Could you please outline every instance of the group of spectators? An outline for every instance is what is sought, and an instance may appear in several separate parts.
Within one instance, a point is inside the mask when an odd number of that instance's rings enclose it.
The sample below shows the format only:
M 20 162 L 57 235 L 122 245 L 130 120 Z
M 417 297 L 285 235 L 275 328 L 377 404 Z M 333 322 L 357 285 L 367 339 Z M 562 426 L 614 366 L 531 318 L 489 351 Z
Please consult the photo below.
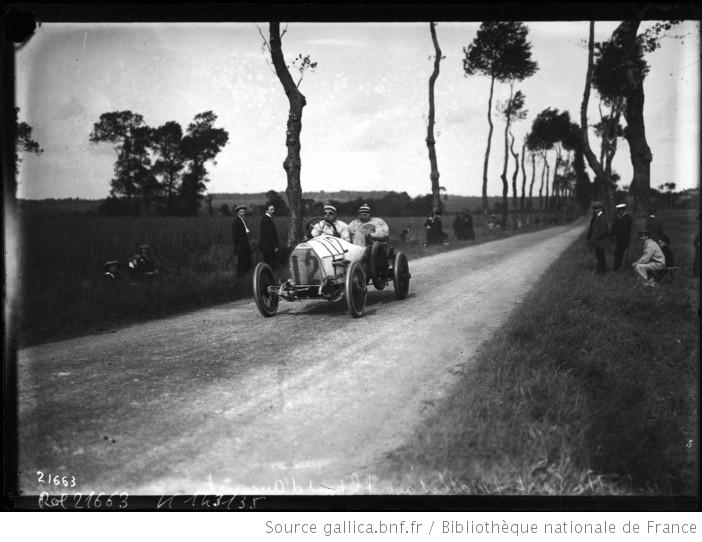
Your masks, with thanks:
M 607 272 L 606 251 L 612 241 L 614 244 L 614 272 L 619 270 L 630 246 L 633 221 L 627 210 L 626 203 L 616 204 L 616 213 L 610 229 L 605 211 L 601 202 L 597 201 L 592 204 L 592 216 L 587 235 L 587 239 L 594 249 L 596 260 L 596 274 L 603 274 Z M 675 267 L 674 256 L 670 247 L 670 240 L 665 234 L 661 223 L 657 217 L 655 208 L 649 208 L 644 227 L 637 232 L 641 245 L 641 257 L 631 264 L 634 270 L 641 278 L 645 286 L 653 287 L 657 286 L 656 273 Z
M 616 204 L 616 214 L 610 227 L 602 203 L 597 201 L 592 204 L 592 216 L 586 238 L 594 249 L 596 260 L 596 274 L 607 273 L 606 249 L 614 242 L 614 272 L 619 270 L 629 249 L 633 222 L 625 203 Z M 329 205 L 324 206 L 323 218 L 312 225 L 308 235 L 313 238 L 325 234 L 340 238 L 356 245 L 365 246 L 376 240 L 386 242 L 389 238 L 389 226 L 382 218 L 372 216 L 370 205 L 362 204 L 358 210 L 358 218 L 347 224 L 338 219 L 336 207 Z M 650 208 L 644 228 L 638 231 L 643 255 L 631 265 L 646 286 L 657 287 L 655 273 L 675 266 L 669 238 L 665 235 L 662 225 L 656 216 L 656 208 Z M 156 276 L 159 271 L 149 245 L 143 243 L 127 262 L 128 276 L 121 274 L 121 261 L 111 260 L 104 263 L 104 278 L 110 281 L 120 280 L 129 282 L 131 278 Z M 251 270 L 253 263 L 249 237 L 251 230 L 246 219 L 248 208 L 244 205 L 237 205 L 232 230 L 237 277 L 244 276 Z M 267 203 L 259 224 L 259 248 L 263 260 L 274 270 L 278 265 L 281 251 L 277 229 L 274 220 L 276 209 L 272 203 Z M 456 239 L 475 240 L 475 234 L 472 215 L 469 210 L 465 209 L 455 217 L 453 228 Z M 440 212 L 436 211 L 429 216 L 424 224 L 428 244 L 443 244 L 447 237 L 443 230 Z M 693 268 L 693 275 L 699 275 L 700 237 L 699 232 L 694 241 L 695 254 Z

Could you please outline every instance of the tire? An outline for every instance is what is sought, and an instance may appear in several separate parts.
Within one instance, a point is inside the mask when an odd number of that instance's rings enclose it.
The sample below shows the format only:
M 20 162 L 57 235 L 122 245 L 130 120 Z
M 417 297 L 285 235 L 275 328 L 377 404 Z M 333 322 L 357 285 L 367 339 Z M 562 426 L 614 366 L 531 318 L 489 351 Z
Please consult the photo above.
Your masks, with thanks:
M 275 285 L 275 281 L 272 269 L 269 265 L 264 262 L 259 262 L 255 268 L 253 276 L 253 290 L 255 302 L 260 313 L 265 317 L 273 317 L 277 312 L 279 301 L 278 295 L 269 293 L 269 286 Z
M 365 310 L 367 294 L 366 279 L 362 268 L 358 262 L 353 262 L 347 270 L 345 280 L 345 290 L 344 294 L 347 306 L 352 317 L 356 318 L 362 316 Z
M 383 290 L 387 284 L 388 266 L 388 261 L 387 252 L 385 246 L 378 241 L 374 241 L 371 247 L 369 262 L 369 270 L 373 286 L 378 290 Z
M 395 254 L 393 273 L 393 284 L 396 297 L 401 300 L 407 298 L 409 287 L 409 282 L 411 275 L 409 271 L 408 263 L 406 255 L 403 252 L 399 251 Z

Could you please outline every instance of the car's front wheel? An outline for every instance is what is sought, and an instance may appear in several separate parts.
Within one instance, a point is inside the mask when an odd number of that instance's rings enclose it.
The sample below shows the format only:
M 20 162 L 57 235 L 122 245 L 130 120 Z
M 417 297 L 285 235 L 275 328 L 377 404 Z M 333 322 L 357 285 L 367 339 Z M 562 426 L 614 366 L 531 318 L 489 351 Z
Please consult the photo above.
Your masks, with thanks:
M 351 315 L 356 318 L 362 316 L 365 310 L 367 293 L 366 279 L 363 270 L 358 262 L 353 262 L 347 270 L 345 280 L 345 297 L 348 309 Z
M 275 315 L 278 309 L 279 299 L 278 295 L 270 292 L 269 286 L 275 286 L 275 279 L 271 267 L 264 262 L 260 262 L 255 268 L 253 276 L 253 289 L 255 302 L 260 313 L 265 317 L 270 317 Z

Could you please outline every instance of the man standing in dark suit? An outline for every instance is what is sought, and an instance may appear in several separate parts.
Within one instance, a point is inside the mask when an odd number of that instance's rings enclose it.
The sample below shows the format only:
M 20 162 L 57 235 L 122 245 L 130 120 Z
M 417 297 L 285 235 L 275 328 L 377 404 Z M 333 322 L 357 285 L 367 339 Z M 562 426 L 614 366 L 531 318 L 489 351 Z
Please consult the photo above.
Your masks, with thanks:
M 620 268 L 622 261 L 630 243 L 630 238 L 632 223 L 632 217 L 626 212 L 626 203 L 621 203 L 616 206 L 616 215 L 613 222 L 611 234 L 615 242 L 614 269 L 615 271 Z
M 272 269 L 276 269 L 277 260 L 277 256 L 279 252 L 279 242 L 276 225 L 273 220 L 275 212 L 275 206 L 271 203 L 267 203 L 265 212 L 260 221 L 260 227 L 259 246 L 262 253 L 264 262 L 268 264 Z
M 251 253 L 249 241 L 249 235 L 250 231 L 244 217 L 247 213 L 247 207 L 244 205 L 239 205 L 235 207 L 235 215 L 233 221 L 233 226 L 232 230 L 233 234 L 234 253 L 237 259 L 237 276 L 241 277 L 250 271 L 252 264 Z
M 648 211 L 649 216 L 646 219 L 646 229 L 649 233 L 651 239 L 660 245 L 662 240 L 666 237 L 663 231 L 662 225 L 656 216 L 657 209 L 651 207 Z
M 589 240 L 594 248 L 597 261 L 597 274 L 602 274 L 606 273 L 606 262 L 605 251 L 610 235 L 609 229 L 601 202 L 595 201 L 592 206 L 594 216 L 588 236 Z

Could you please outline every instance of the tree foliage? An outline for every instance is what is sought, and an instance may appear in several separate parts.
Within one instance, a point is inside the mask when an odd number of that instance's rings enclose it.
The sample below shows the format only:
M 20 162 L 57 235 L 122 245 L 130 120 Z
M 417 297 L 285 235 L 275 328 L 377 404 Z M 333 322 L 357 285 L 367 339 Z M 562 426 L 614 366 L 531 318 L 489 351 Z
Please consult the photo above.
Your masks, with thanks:
M 608 187 L 612 181 L 611 162 L 616 150 L 616 135 L 619 128 L 619 118 L 622 113 L 627 123 L 622 134 L 628 141 L 633 169 L 632 187 L 635 211 L 640 196 L 646 197 L 650 189 L 650 163 L 653 157 L 646 139 L 644 116 L 644 92 L 643 83 L 650 69 L 644 55 L 658 48 L 667 31 L 674 27 L 679 21 L 666 21 L 654 23 L 640 33 L 641 20 L 627 20 L 619 24 L 609 40 L 594 45 L 592 36 L 594 23 L 590 22 L 590 52 L 588 62 L 588 79 L 583 101 L 586 106 L 590 82 L 597 89 L 604 103 L 612 109 L 608 115 L 602 115 L 606 125 L 600 132 L 603 137 L 602 157 L 599 164 L 591 152 L 586 138 L 586 155 L 591 166 L 596 173 L 596 180 Z M 582 112 L 582 130 L 586 130 L 586 111 Z
M 174 211 L 173 196 L 180 187 L 181 174 L 185 165 L 185 158 L 183 148 L 183 133 L 181 125 L 174 121 L 170 121 L 152 131 L 150 147 L 156 157 L 152 169 L 155 175 L 161 179 L 161 186 L 165 192 L 166 202 L 166 209 L 169 215 Z
M 213 127 L 217 115 L 210 111 L 198 114 L 183 137 L 181 125 L 174 121 L 170 121 L 155 129 L 146 125 L 142 115 L 127 110 L 103 113 L 93 127 L 90 137 L 91 144 L 112 143 L 117 154 L 110 193 L 113 198 L 140 198 L 144 211 L 148 214 L 152 202 L 166 195 L 166 213 L 196 214 L 207 180 L 206 162 L 214 159 L 228 140 L 228 133 L 223 129 Z M 121 207 L 112 202 L 107 207 L 114 212 L 124 209 L 139 213 L 139 208 L 130 203 Z M 174 204 L 173 195 L 178 192 L 178 205 Z
M 14 160 L 16 173 L 19 173 L 19 167 L 22 161 L 20 154 L 22 152 L 28 152 L 39 156 L 43 151 L 38 142 L 33 139 L 32 134 L 33 130 L 31 126 L 24 121 L 20 122 L 19 119 L 19 108 L 15 106 L 14 113 L 16 132 L 15 131 L 16 139 L 14 150 Z
M 538 68 L 538 64 L 531 59 L 531 44 L 527 41 L 528 29 L 523 23 L 515 21 L 493 21 L 482 23 L 471 45 L 464 49 L 463 69 L 466 75 L 473 75 L 478 74 L 490 77 L 502 82 L 521 80 L 534 74 Z
M 189 124 L 185 135 L 182 140 L 182 152 L 185 159 L 186 170 L 182 177 L 179 195 L 184 214 L 191 215 L 196 214 L 203 196 L 206 186 L 209 181 L 206 165 L 208 161 L 214 160 L 217 155 L 228 141 L 228 132 L 221 128 L 213 127 L 217 117 L 211 110 L 195 115 L 194 121 Z

